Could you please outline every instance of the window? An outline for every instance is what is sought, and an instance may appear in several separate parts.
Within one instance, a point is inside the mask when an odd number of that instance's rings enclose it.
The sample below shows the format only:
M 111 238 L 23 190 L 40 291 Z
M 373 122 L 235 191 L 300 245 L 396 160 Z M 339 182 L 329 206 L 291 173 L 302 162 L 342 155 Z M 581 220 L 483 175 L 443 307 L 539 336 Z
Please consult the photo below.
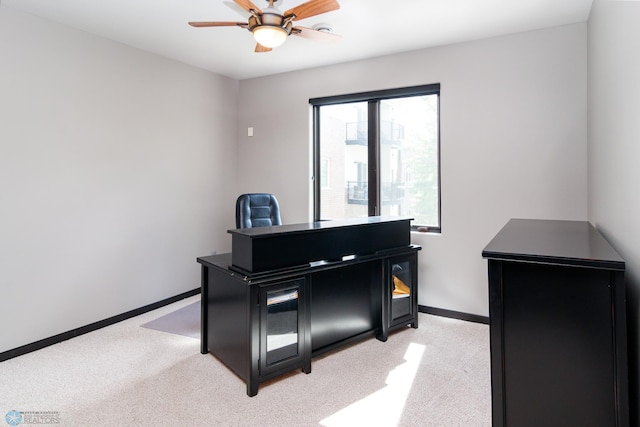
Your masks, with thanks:
M 330 175 L 329 177 L 330 169 L 330 160 L 326 157 L 321 159 L 320 176 L 321 188 L 325 189 L 329 189 Z
M 314 181 L 314 220 L 339 219 L 380 215 L 413 217 L 412 229 L 427 227 L 431 231 L 440 231 L 439 94 L 440 88 L 439 84 L 313 99 L 309 101 L 313 108 L 314 138 L 314 176 L 321 178 Z

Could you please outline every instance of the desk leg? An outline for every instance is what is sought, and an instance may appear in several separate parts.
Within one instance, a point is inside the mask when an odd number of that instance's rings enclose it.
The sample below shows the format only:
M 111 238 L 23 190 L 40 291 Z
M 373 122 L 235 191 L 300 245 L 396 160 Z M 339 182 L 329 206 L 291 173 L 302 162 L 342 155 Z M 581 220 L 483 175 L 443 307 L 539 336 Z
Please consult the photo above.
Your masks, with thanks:
M 383 325 L 381 329 L 381 332 L 376 335 L 376 339 L 382 342 L 386 342 L 388 338 L 388 328 L 387 328 Z
M 379 291 L 381 296 L 380 319 L 379 331 L 375 338 L 382 342 L 386 342 L 388 338 L 389 330 L 390 307 L 391 303 L 391 290 L 389 286 L 391 275 L 386 271 L 389 269 L 388 262 L 383 261 L 382 278 L 380 281 L 380 287 Z
M 259 384 L 257 380 L 251 379 L 247 382 L 247 394 L 249 397 L 253 397 L 257 395 L 258 393 L 258 388 Z
M 312 283 L 311 275 L 306 275 L 303 296 L 303 301 L 304 303 L 302 315 L 302 331 L 303 347 L 304 357 L 302 371 L 306 374 L 311 374 L 312 345 L 311 328 L 311 309 L 312 305 L 311 300 L 311 281 Z
M 208 344 L 207 339 L 208 333 L 207 329 L 208 321 L 208 268 L 203 265 L 201 269 L 201 350 L 200 348 L 201 354 L 208 354 Z

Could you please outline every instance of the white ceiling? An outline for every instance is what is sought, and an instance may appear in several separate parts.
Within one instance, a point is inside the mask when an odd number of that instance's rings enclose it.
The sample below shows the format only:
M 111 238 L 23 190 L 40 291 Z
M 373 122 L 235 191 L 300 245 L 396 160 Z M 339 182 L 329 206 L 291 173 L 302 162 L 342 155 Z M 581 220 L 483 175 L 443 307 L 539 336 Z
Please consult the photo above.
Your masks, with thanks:
M 455 43 L 573 23 L 587 21 L 593 0 L 338 0 L 341 9 L 298 21 L 293 24 L 311 28 L 315 23 L 329 23 L 342 38 L 339 43 L 327 44 L 292 36 L 281 46 L 268 53 L 254 53 L 255 42 L 249 30 L 236 27 L 194 28 L 188 25 L 188 21 L 246 21 L 249 14 L 230 0 L 0 0 L 0 7 L 10 7 L 223 75 L 237 79 L 243 79 L 385 55 L 393 53 Z M 284 11 L 301 4 L 306 0 L 279 0 L 279 8 Z M 269 4 L 264 0 L 253 0 L 254 4 L 263 9 Z

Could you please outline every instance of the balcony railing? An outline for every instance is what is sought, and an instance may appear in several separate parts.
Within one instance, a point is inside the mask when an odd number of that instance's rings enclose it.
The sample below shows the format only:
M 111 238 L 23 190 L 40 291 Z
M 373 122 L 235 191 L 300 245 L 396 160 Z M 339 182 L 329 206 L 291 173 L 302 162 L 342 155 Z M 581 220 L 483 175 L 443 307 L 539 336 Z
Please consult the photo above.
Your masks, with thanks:
M 381 201 L 382 205 L 396 205 L 401 204 L 404 198 L 404 182 L 383 182 L 382 184 Z M 368 182 L 364 181 L 347 181 L 347 204 L 353 204 L 366 205 L 368 202 Z
M 359 122 L 352 122 L 346 123 L 346 137 L 345 139 L 347 144 L 357 144 L 366 145 L 368 140 L 368 121 L 361 121 Z M 383 144 L 385 143 L 400 142 L 404 137 L 404 126 L 394 122 L 386 121 L 381 122 L 380 139 Z

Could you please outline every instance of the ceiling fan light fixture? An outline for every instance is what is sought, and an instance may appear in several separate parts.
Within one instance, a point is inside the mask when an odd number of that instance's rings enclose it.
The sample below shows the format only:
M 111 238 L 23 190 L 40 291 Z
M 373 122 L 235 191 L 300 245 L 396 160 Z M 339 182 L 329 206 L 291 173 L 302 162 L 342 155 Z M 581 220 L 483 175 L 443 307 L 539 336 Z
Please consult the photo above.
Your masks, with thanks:
M 336 10 L 340 8 L 337 0 L 309 0 L 283 13 L 274 5 L 283 0 L 266 0 L 269 6 L 262 10 L 258 6 L 254 5 L 252 0 L 233 0 L 236 4 L 250 14 L 246 23 L 225 21 L 188 22 L 192 27 L 239 27 L 250 31 L 257 43 L 254 52 L 268 52 L 284 43 L 289 35 L 293 34 L 304 38 L 332 42 L 341 38 L 334 34 L 330 25 L 326 24 L 317 24 L 317 28 L 294 27 L 294 21 L 308 18 Z
M 263 25 L 257 27 L 253 29 L 253 35 L 257 43 L 265 47 L 270 48 L 274 48 L 282 45 L 287 38 L 289 34 L 284 28 L 277 26 L 267 25 Z

